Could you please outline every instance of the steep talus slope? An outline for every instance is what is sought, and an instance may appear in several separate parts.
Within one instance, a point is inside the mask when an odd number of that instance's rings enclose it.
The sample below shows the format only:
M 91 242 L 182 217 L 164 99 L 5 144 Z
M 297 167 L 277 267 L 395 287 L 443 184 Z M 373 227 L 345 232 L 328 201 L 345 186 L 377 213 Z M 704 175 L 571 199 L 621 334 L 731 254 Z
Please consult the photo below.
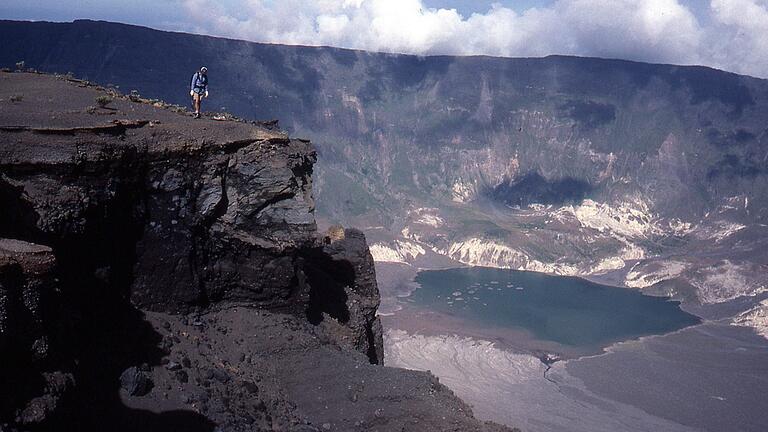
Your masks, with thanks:
M 430 376 L 376 366 L 383 361 L 381 325 L 376 315 L 379 299 L 372 259 L 361 232 L 341 229 L 324 238 L 316 232 L 311 181 L 316 152 L 308 141 L 290 139 L 284 133 L 241 121 L 196 120 L 163 103 L 122 96 L 78 80 L 28 73 L 0 73 L 0 239 L 0 333 L 0 346 L 6 362 L 0 374 L 1 395 L 0 426 L 3 430 L 215 430 L 315 430 L 326 425 L 335 430 L 361 430 L 374 423 L 387 430 L 420 421 L 430 426 L 427 430 L 483 430 L 497 428 L 474 421 L 470 409 Z M 321 386 L 336 390 L 355 387 L 360 396 L 332 398 Z
M 89 78 L 179 103 L 186 103 L 185 85 L 189 75 L 203 63 L 211 70 L 211 104 L 250 118 L 279 118 L 291 131 L 312 136 L 319 149 L 315 180 L 319 219 L 362 226 L 377 245 L 375 259 L 430 267 L 448 257 L 456 262 L 559 273 L 597 276 L 616 284 L 646 288 L 665 280 L 674 282 L 659 289 L 705 304 L 719 304 L 741 296 L 758 296 L 766 290 L 765 224 L 767 195 L 765 162 L 768 153 L 768 82 L 706 68 L 643 64 L 623 61 L 553 56 L 541 59 L 389 55 L 328 48 L 269 45 L 166 32 L 104 22 L 78 21 L 64 24 L 2 22 L 0 33 L 7 42 L 0 54 L 0 63 L 11 67 L 21 59 L 31 67 Z

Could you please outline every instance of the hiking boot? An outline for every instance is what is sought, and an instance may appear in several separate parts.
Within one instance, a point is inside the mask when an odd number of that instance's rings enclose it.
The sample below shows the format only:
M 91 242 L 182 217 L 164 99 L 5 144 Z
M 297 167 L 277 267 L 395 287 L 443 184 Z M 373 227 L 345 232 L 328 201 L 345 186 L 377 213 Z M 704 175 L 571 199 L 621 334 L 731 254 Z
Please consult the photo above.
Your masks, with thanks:
M 193 118 L 197 119 L 200 118 L 200 114 L 198 113 L 194 113 Z

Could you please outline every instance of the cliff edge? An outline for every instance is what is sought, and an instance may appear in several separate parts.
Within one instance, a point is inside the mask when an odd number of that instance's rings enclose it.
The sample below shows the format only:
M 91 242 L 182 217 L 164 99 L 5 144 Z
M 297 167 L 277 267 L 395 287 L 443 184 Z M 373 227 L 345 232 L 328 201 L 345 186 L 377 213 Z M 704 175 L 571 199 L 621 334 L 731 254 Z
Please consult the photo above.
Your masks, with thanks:
M 429 374 L 383 367 L 382 330 L 376 311 L 380 300 L 372 260 L 363 234 L 354 230 L 338 230 L 326 236 L 317 233 L 312 194 L 312 168 L 317 156 L 311 144 L 257 124 L 210 117 L 198 120 L 183 114 L 183 109 L 118 93 L 71 78 L 27 73 L 0 73 L 0 348 L 6 361 L 0 375 L 0 395 L 0 430 L 232 430 L 505 430 L 473 419 L 471 410 Z

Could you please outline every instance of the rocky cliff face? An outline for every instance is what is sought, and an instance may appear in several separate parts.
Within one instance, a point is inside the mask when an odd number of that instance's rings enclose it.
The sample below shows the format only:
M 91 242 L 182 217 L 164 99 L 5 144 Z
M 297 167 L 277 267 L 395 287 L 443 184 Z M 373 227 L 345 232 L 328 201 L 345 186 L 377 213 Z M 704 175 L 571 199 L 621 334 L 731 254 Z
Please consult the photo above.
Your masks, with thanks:
M 195 120 L 162 103 L 118 96 L 83 82 L 42 75 L 2 73 L 0 77 L 0 233 L 0 244 L 0 344 L 5 360 L 0 385 L 19 390 L 3 393 L 0 423 L 11 430 L 99 429 L 106 424 L 121 430 L 212 430 L 217 425 L 235 430 L 317 430 L 307 422 L 322 425 L 323 415 L 312 410 L 318 400 L 299 401 L 281 376 L 317 381 L 316 372 L 294 368 L 298 358 L 318 359 L 337 349 L 345 353 L 335 361 L 350 374 L 344 381 L 379 373 L 397 380 L 399 372 L 378 367 L 356 376 L 352 371 L 362 364 L 382 364 L 381 324 L 375 314 L 380 300 L 371 257 L 363 234 L 351 229 L 326 237 L 317 235 L 311 179 L 316 154 L 311 144 L 247 122 Z M 428 418 L 453 405 L 462 409 L 454 418 L 469 427 L 481 428 L 464 405 L 447 394 L 439 404 L 416 411 Z M 387 420 L 378 407 L 356 419 L 335 417 L 333 428 L 343 429 L 373 419 Z M 424 377 L 404 378 L 418 387 Z M 375 399 L 375 387 L 366 389 Z
M 28 423 L 40 422 L 57 409 L 62 396 L 73 384 L 72 374 L 61 370 L 49 370 L 47 366 L 58 361 L 55 343 L 59 340 L 63 329 L 57 323 L 61 317 L 55 272 L 55 258 L 50 248 L 16 240 L 0 239 L 0 350 L 3 354 L 4 365 L 0 377 L 0 384 L 5 390 L 0 395 L 0 417 L 4 420 L 16 415 Z

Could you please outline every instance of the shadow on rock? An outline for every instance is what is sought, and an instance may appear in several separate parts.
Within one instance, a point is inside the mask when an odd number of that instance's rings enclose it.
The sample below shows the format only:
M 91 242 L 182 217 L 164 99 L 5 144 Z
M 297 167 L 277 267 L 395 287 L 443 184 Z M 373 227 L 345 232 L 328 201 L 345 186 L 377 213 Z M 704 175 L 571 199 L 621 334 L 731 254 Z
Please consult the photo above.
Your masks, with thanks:
M 106 427 L 114 431 L 178 431 L 206 432 L 214 430 L 215 425 L 204 416 L 193 411 L 181 410 L 158 412 L 128 408 L 123 402 L 121 394 L 128 394 L 126 389 L 120 389 L 126 385 L 126 371 L 150 370 L 151 366 L 157 366 L 166 353 L 158 347 L 162 338 L 144 318 L 143 314 L 125 301 L 118 306 L 98 309 L 88 321 L 93 323 L 94 329 L 89 339 L 82 344 L 78 364 L 74 373 L 76 385 L 73 391 L 67 395 L 67 401 L 55 418 L 47 419 L 39 430 L 95 430 L 103 431 Z M 146 386 L 140 393 L 151 391 L 151 380 L 142 384 Z

